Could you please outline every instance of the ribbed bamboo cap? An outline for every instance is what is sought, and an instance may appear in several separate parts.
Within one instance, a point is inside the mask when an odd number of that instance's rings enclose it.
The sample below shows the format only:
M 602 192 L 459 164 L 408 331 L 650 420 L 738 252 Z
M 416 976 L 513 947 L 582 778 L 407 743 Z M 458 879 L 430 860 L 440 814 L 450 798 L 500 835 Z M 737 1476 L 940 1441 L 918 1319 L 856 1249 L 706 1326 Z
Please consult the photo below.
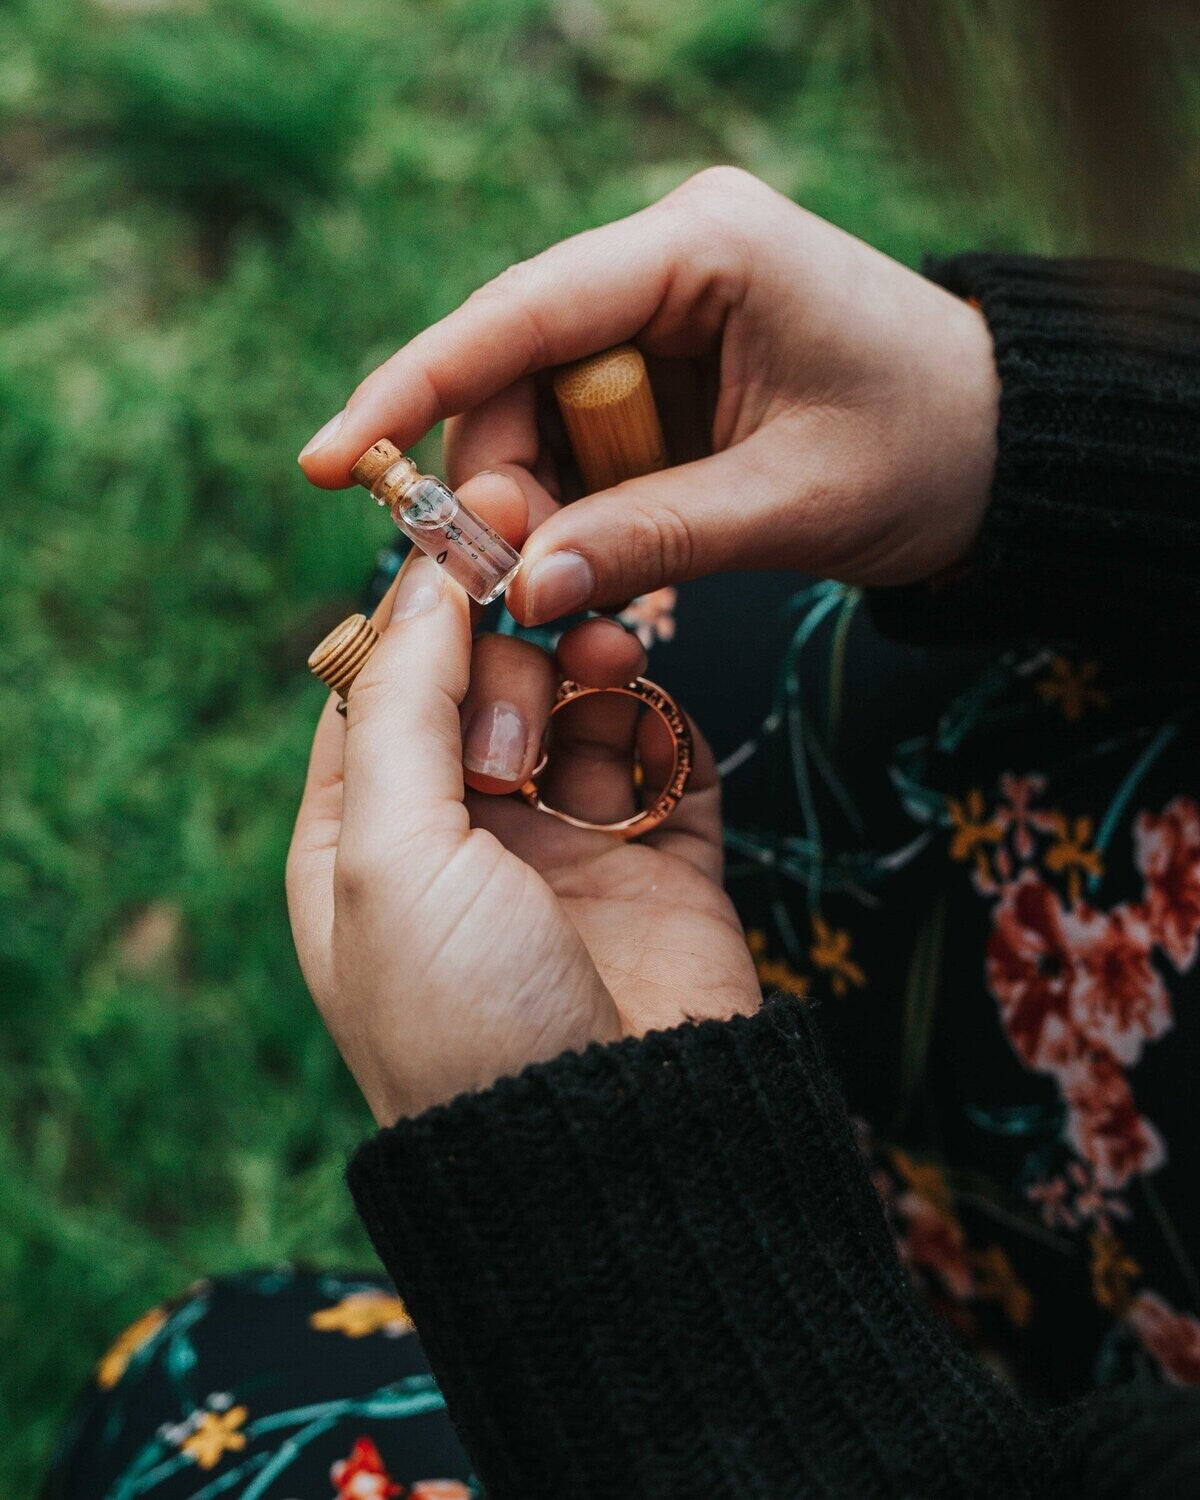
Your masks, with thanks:
M 380 640 L 380 635 L 363 614 L 355 614 L 341 623 L 320 642 L 308 658 L 309 669 L 333 691 L 345 698 L 353 682 Z

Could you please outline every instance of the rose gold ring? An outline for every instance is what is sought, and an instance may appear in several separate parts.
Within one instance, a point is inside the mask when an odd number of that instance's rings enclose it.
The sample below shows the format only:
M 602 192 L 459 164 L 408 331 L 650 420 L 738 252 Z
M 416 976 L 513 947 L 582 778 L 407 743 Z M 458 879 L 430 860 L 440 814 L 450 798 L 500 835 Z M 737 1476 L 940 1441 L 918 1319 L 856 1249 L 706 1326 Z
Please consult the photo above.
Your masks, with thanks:
M 692 734 L 686 718 L 672 697 L 655 683 L 639 677 L 624 685 L 612 688 L 585 687 L 571 680 L 561 681 L 550 717 L 574 701 L 597 694 L 613 693 L 634 698 L 656 713 L 673 739 L 673 764 L 667 783 L 651 805 L 625 819 L 611 823 L 597 823 L 573 816 L 548 805 L 541 799 L 538 778 L 548 763 L 548 753 L 544 751 L 529 780 L 519 789 L 519 793 L 533 807 L 577 828 L 612 833 L 623 839 L 633 839 L 643 836 L 659 826 L 668 818 L 682 799 L 693 769 L 694 753 Z

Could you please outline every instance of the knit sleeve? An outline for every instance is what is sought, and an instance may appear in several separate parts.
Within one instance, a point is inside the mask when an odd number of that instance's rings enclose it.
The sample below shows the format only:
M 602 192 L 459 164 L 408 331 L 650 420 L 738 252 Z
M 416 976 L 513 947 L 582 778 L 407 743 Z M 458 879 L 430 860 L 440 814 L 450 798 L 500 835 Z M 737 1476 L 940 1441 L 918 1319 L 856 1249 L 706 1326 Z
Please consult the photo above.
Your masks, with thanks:
M 1053 1464 L 1044 1430 L 1004 1387 L 928 1319 L 909 1289 L 806 1008 L 778 1000 L 752 1018 L 696 1025 L 567 1056 L 382 1132 L 360 1150 L 349 1169 L 352 1192 L 379 1254 L 413 1315 L 453 1417 L 491 1500 L 611 1500 L 619 1494 L 673 1500 L 702 1496 L 1017 1497 L 1042 1493 Z
M 1059 1424 L 1062 1472 L 1071 1478 L 1061 1492 L 1093 1500 L 1178 1500 L 1200 1494 L 1200 1387 L 1176 1388 L 1136 1382 L 1099 1393 L 1062 1412 Z
M 956 576 L 933 585 L 875 591 L 875 617 L 890 634 L 918 640 L 1034 637 L 1080 643 L 1154 642 L 1190 653 L 1200 641 L 1200 421 L 1200 275 L 1127 263 L 1066 261 L 977 253 L 932 263 L 926 271 L 947 289 L 977 302 L 991 330 L 1001 387 L 997 459 L 992 495 L 974 554 Z

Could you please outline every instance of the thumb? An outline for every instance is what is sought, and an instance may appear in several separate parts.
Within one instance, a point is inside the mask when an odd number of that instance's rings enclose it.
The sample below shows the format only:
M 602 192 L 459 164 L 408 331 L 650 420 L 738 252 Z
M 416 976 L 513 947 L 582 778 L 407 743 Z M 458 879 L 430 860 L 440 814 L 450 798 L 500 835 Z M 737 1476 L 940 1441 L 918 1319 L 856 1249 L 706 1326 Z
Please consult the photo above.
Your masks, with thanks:
M 356 679 L 347 701 L 338 869 L 364 871 L 380 877 L 394 866 L 402 846 L 420 835 L 465 828 L 459 710 L 469 680 L 471 637 L 467 597 L 433 560 L 415 551 L 405 563 L 392 602 L 391 618 L 375 650 Z
M 718 571 L 765 566 L 778 561 L 781 514 L 789 502 L 785 479 L 772 476 L 769 448 L 756 437 L 699 461 L 633 479 L 564 506 L 535 529 L 523 548 L 524 565 L 508 592 L 509 608 L 524 625 L 536 625 L 583 609 L 613 607 L 641 594 Z

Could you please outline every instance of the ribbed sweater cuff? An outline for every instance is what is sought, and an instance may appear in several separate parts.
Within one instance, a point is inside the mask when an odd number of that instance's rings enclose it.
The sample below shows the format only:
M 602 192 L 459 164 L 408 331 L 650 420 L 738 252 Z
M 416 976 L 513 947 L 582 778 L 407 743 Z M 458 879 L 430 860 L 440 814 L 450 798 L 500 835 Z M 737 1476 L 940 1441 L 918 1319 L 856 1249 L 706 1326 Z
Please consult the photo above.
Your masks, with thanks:
M 1064 1466 L 1076 1477 L 1073 1493 L 1088 1500 L 1176 1500 L 1200 1494 L 1200 1393 L 1194 1388 L 1181 1389 L 1136 1383 L 1098 1393 L 1060 1414 Z
M 491 1500 L 644 1495 L 650 1500 L 703 1495 L 1018 1496 L 1033 1492 L 1048 1472 L 1039 1432 L 1010 1395 L 927 1321 L 909 1292 L 807 1010 L 778 1000 L 749 1019 L 709 1022 L 569 1055 L 382 1132 L 361 1148 L 350 1167 L 350 1188 L 378 1251 L 413 1315 L 452 1413 Z
M 1130 263 L 1065 261 L 976 253 L 930 264 L 926 273 L 956 294 L 977 300 L 990 327 L 1001 386 L 997 464 L 991 501 L 974 557 L 959 579 L 940 587 L 879 591 L 874 601 L 876 617 L 888 632 L 911 638 L 1036 637 L 1072 641 L 1135 642 L 1140 628 L 1160 639 L 1200 634 L 1194 596 L 1200 573 L 1200 275 Z

